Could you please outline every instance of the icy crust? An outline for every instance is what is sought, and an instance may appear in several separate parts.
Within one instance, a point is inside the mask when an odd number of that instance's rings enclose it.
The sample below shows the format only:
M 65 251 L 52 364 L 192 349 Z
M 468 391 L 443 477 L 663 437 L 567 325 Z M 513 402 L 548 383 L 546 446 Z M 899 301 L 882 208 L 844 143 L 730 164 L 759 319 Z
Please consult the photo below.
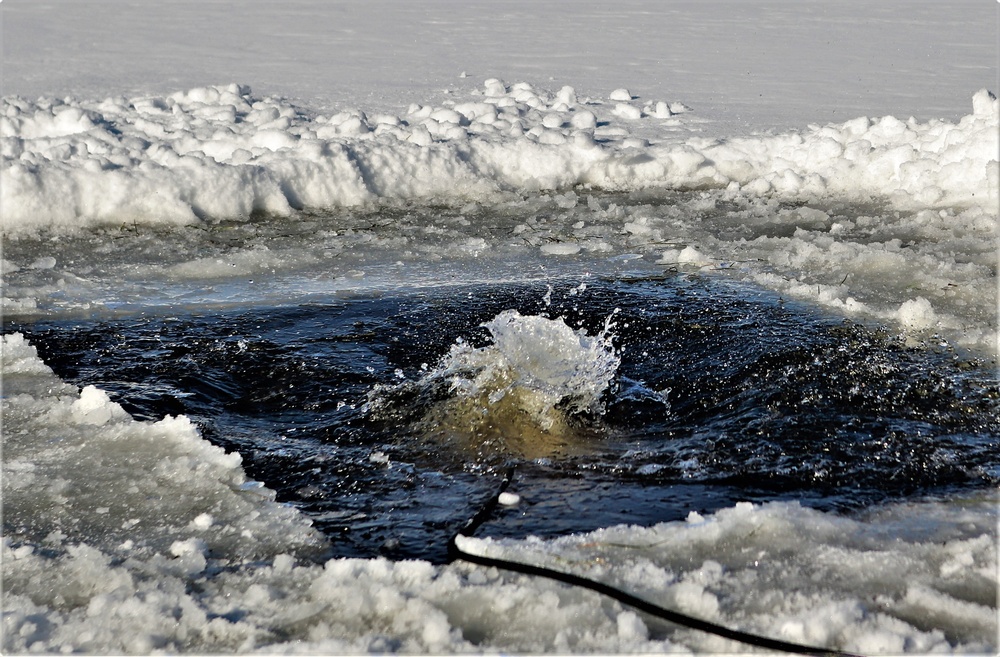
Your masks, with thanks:
M 41 228 L 74 229 L 100 223 L 189 224 L 208 219 L 241 219 L 258 212 L 287 216 L 293 209 L 355 206 L 385 199 L 491 199 L 506 191 L 554 190 L 585 183 L 611 189 L 666 188 L 729 188 L 752 196 L 771 195 L 794 199 L 887 197 L 899 207 L 994 207 L 997 202 L 997 99 L 984 89 L 973 97 L 973 113 L 957 122 L 862 118 L 781 135 L 733 139 L 692 138 L 699 125 L 682 103 L 633 98 L 625 89 L 614 90 L 606 99 L 579 98 L 570 86 L 555 93 L 492 79 L 467 95 L 435 105 L 413 105 L 398 115 L 368 115 L 359 109 L 326 115 L 279 98 L 255 96 L 248 87 L 237 85 L 200 88 L 161 97 L 109 98 L 103 101 L 4 98 L 0 128 L 2 139 L 0 209 L 6 235 L 34 232 Z
M 103 391 L 91 385 L 80 390 L 58 380 L 19 333 L 2 336 L 3 389 L 3 461 L 4 539 L 10 546 L 23 545 L 24 551 L 41 550 L 51 554 L 72 554 L 83 549 L 100 550 L 116 560 L 161 559 L 167 568 L 192 573 L 204 571 L 209 560 L 218 567 L 272 555 L 278 550 L 307 553 L 318 550 L 322 541 L 297 511 L 274 502 L 274 493 L 245 477 L 239 453 L 226 453 L 202 438 L 194 425 L 184 416 L 167 417 L 156 423 L 135 421 Z M 18 568 L 8 569 L 9 560 L 3 562 L 6 591 L 15 590 L 14 581 L 33 586 Z M 48 594 L 65 598 L 77 594 L 70 590 L 48 590 Z

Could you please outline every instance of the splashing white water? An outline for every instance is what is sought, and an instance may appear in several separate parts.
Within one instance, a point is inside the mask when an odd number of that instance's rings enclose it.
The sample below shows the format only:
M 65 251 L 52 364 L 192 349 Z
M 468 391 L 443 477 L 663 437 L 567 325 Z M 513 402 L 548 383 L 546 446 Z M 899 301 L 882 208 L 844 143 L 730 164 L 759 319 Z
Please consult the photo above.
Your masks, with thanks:
M 397 420 L 399 412 L 421 414 L 415 428 L 427 440 L 481 456 L 501 454 L 535 458 L 581 449 L 589 432 L 581 422 L 571 422 L 573 416 L 600 416 L 604 412 L 602 397 L 612 383 L 621 359 L 611 342 L 612 316 L 608 318 L 601 332 L 591 337 L 584 329 L 574 330 L 563 321 L 506 310 L 481 326 L 491 333 L 491 343 L 478 348 L 459 338 L 440 363 L 417 380 L 373 389 L 366 409 L 372 416 Z
M 438 370 L 439 374 L 450 378 L 452 391 L 460 398 L 478 398 L 485 394 L 492 405 L 511 395 L 519 396 L 525 410 L 537 418 L 543 429 L 551 428 L 550 413 L 559 405 L 571 414 L 602 412 L 601 397 L 609 386 L 621 361 L 609 339 L 610 320 L 601 333 L 590 337 L 581 329 L 575 331 L 559 318 L 554 320 L 539 316 L 524 316 L 514 310 L 507 310 L 483 325 L 492 334 L 493 344 L 476 349 L 463 342 L 456 343 Z

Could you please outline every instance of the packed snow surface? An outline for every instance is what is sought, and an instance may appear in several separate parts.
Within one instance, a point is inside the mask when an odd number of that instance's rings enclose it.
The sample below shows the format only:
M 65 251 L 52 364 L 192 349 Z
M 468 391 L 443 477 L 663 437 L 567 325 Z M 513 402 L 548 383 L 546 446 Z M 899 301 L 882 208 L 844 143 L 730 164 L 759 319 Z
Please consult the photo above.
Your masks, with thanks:
M 967 94 L 996 80 L 996 3 L 971 0 L 932 2 L 841 0 L 673 2 L 580 0 L 571 4 L 506 0 L 500 6 L 490 0 L 354 3 L 305 0 L 190 3 L 181 8 L 169 3 L 139 3 L 124 11 L 117 0 L 62 4 L 58 13 L 46 2 L 4 0 L 4 95 L 103 98 L 110 95 L 162 94 L 236 80 L 325 109 L 350 107 L 363 99 L 373 111 L 382 112 L 495 76 L 558 87 L 571 83 L 584 95 L 605 97 L 618 89 L 632 96 L 688 104 L 724 135 L 842 121 L 864 114 L 956 118 L 964 114 Z

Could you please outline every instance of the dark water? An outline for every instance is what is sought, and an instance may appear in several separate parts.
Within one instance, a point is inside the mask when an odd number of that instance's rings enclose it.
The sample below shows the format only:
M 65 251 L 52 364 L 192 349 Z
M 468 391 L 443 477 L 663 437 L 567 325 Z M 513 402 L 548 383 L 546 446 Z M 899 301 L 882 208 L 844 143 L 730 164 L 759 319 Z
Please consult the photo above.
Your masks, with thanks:
M 1000 484 L 1000 427 L 997 384 L 990 367 L 946 350 L 906 349 L 890 335 L 812 313 L 755 289 L 702 277 L 678 275 L 655 279 L 603 281 L 588 278 L 586 291 L 576 290 L 580 279 L 531 284 L 458 287 L 227 311 L 142 314 L 113 320 L 5 322 L 4 332 L 22 331 L 59 376 L 78 385 L 100 385 L 138 419 L 185 413 L 200 425 L 206 439 L 242 454 L 248 474 L 278 491 L 279 499 L 302 509 L 329 538 L 335 556 L 444 559 L 446 538 L 492 493 L 507 462 L 517 461 L 514 489 L 523 499 L 484 527 L 482 533 L 500 536 L 555 535 L 621 523 L 647 524 L 683 518 L 692 510 L 707 512 L 741 501 L 795 500 L 820 509 L 848 512 L 900 499 L 957 494 Z M 585 448 L 534 459 L 453 451 L 425 442 L 414 425 L 423 410 L 400 398 L 392 411 L 375 416 L 364 410 L 372 389 L 420 379 L 459 338 L 481 345 L 489 338 L 480 324 L 509 309 L 557 318 L 594 336 L 616 310 L 613 342 L 623 357 L 602 417 L 573 419 Z

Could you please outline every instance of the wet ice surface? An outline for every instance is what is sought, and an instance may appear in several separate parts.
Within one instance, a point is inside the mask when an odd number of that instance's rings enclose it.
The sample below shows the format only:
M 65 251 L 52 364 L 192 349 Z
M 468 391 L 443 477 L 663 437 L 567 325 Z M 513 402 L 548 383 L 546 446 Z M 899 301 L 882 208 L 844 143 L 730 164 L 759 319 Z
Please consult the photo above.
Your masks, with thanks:
M 433 286 L 456 281 L 540 280 L 567 272 L 714 272 L 754 283 L 862 321 L 877 320 L 904 332 L 913 344 L 942 340 L 989 355 L 996 352 L 996 217 L 978 210 L 951 209 L 900 211 L 874 200 L 866 203 L 836 201 L 805 203 L 733 196 L 724 190 L 698 191 L 644 190 L 614 192 L 581 186 L 554 193 L 510 194 L 495 203 L 386 203 L 368 208 L 299 212 L 289 218 L 263 217 L 241 222 L 215 222 L 172 229 L 135 224 L 7 239 L 4 252 L 4 306 L 8 315 L 49 316 L 68 314 L 86 316 L 156 307 L 281 303 L 290 297 L 413 286 Z
M 444 559 L 446 540 L 495 487 L 506 464 L 516 463 L 519 504 L 502 512 L 486 531 L 497 537 L 552 537 L 624 523 L 646 526 L 730 507 L 739 502 L 795 501 L 825 511 L 852 513 L 885 503 L 987 492 L 1000 481 L 996 384 L 989 364 L 951 349 L 908 349 L 897 335 L 822 315 L 770 293 L 703 275 L 673 273 L 654 277 L 570 277 L 543 282 L 460 286 L 314 299 L 306 303 L 211 312 L 155 312 L 115 319 L 9 322 L 5 328 L 23 333 L 60 377 L 78 385 L 98 385 L 137 420 L 184 414 L 197 423 L 206 439 L 241 454 L 246 472 L 312 519 L 336 556 Z M 595 403 L 576 407 L 536 377 L 464 397 L 464 407 L 439 405 L 460 395 L 451 382 L 473 385 L 473 376 L 501 356 L 486 348 L 498 340 L 483 325 L 510 309 L 546 325 L 529 327 L 530 340 L 550 340 L 577 345 L 573 357 L 600 358 L 592 336 L 606 335 L 619 367 L 571 367 L 597 380 Z M 504 359 L 505 367 L 529 368 L 530 350 Z M 465 372 L 454 365 L 455 351 L 476 356 Z M 525 396 L 544 388 L 547 411 Z

